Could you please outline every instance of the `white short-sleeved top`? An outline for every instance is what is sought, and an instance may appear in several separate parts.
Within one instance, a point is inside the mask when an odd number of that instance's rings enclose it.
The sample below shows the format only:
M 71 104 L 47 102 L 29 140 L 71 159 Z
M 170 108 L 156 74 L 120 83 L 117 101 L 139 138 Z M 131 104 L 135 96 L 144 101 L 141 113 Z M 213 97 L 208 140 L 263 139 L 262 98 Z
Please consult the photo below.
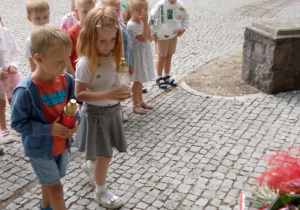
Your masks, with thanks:
M 13 66 L 17 68 L 20 62 L 19 56 L 20 52 L 19 48 L 13 37 L 7 28 L 0 26 L 0 76 L 3 68 L 6 69 L 10 66 Z
M 88 58 L 84 56 L 84 57 L 80 58 L 76 65 L 76 71 L 75 73 L 76 77 L 76 81 L 84 83 L 88 85 L 87 89 L 93 91 L 97 92 L 98 91 L 103 91 L 109 89 L 115 81 L 115 73 L 116 65 L 112 57 L 98 57 L 101 61 L 101 66 L 98 67 L 96 71 L 94 76 L 91 74 L 89 66 L 89 62 Z M 113 100 L 97 100 L 99 101 L 95 101 L 85 102 L 92 105 L 101 106 L 109 106 L 118 104 L 120 102 Z

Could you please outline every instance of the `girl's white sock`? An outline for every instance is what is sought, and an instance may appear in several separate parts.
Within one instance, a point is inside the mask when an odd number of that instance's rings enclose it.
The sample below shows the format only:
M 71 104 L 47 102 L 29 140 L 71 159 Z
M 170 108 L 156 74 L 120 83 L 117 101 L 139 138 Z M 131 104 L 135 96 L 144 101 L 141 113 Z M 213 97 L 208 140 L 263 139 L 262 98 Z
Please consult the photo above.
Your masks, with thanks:
M 95 182 L 96 186 L 96 193 L 100 193 L 101 194 L 107 191 L 107 188 L 106 183 L 103 185 L 99 185 L 96 183 Z
M 102 185 L 100 185 L 96 184 L 96 193 L 98 194 L 97 197 L 97 198 L 101 200 L 102 202 L 107 203 L 107 201 L 111 199 L 114 195 L 111 191 L 108 190 L 106 184 Z

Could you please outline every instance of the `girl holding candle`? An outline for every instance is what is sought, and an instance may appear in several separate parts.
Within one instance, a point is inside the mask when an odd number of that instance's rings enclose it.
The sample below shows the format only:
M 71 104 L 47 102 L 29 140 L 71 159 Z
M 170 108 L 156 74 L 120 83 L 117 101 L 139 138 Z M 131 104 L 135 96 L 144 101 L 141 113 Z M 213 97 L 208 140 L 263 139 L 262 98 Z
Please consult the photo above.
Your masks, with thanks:
M 76 66 L 76 72 L 75 95 L 77 99 L 84 102 L 81 112 L 82 119 L 77 132 L 75 140 L 75 145 L 79 151 L 84 152 L 86 160 L 94 160 L 95 166 L 94 173 L 94 177 L 96 189 L 95 196 L 95 200 L 102 205 L 110 209 L 119 208 L 124 204 L 120 198 L 107 189 L 106 181 L 106 177 L 109 165 L 113 155 L 112 147 L 116 147 L 120 152 L 126 152 L 127 148 L 122 122 L 120 103 L 130 97 L 130 88 L 126 85 L 115 87 L 115 72 L 120 60 L 123 56 L 122 43 L 122 36 L 119 26 L 118 17 L 114 9 L 109 7 L 103 8 L 93 8 L 88 14 L 77 42 L 77 53 L 79 59 Z

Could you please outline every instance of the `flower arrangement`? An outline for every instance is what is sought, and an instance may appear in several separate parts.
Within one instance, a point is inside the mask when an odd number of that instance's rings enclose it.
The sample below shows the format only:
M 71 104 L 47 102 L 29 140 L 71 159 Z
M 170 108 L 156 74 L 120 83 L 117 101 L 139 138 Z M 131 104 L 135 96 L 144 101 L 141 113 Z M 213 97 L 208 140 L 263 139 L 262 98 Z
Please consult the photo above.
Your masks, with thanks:
M 247 198 L 251 205 L 254 205 L 260 207 L 259 210 L 300 210 L 300 146 L 287 148 L 287 151 L 281 151 L 273 153 L 264 157 L 267 167 L 267 171 L 265 172 L 254 181 L 254 186 L 249 190 L 252 194 L 252 198 Z M 244 209 L 242 203 L 242 198 L 241 201 L 241 210 Z

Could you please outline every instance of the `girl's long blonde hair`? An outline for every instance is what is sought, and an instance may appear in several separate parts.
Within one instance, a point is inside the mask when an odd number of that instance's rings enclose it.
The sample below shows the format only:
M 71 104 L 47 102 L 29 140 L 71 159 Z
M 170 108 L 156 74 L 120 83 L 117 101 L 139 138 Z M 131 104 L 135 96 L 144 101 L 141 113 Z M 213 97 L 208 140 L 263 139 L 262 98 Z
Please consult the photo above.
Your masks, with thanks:
M 116 29 L 116 25 L 119 26 L 118 17 L 116 13 L 114 8 L 108 7 L 98 7 L 94 8 L 88 12 L 84 25 L 79 35 L 76 48 L 77 54 L 79 59 L 84 56 L 87 56 L 89 60 L 89 65 L 91 73 L 93 77 L 97 69 L 101 64 L 99 58 L 99 54 L 96 48 L 96 43 L 98 38 L 98 34 L 96 25 L 100 22 L 102 27 L 106 27 L 106 28 L 110 27 Z M 118 66 L 121 57 L 123 57 L 122 38 L 121 30 L 117 27 L 117 37 L 116 43 L 114 48 L 111 52 L 111 55 Z
M 125 18 L 125 22 L 128 22 L 130 20 L 131 16 L 131 8 L 136 8 L 141 4 L 148 4 L 148 1 L 146 0 L 128 0 L 127 5 L 126 3 Z

